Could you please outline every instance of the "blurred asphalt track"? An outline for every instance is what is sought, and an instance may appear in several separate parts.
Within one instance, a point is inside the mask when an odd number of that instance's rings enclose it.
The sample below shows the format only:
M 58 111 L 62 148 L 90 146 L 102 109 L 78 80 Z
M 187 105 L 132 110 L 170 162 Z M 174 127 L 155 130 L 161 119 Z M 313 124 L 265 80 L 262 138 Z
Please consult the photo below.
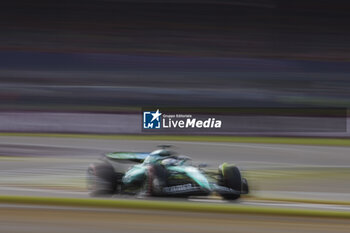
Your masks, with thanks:
M 291 232 L 291 230 L 301 232 L 315 232 L 319 233 L 338 232 L 347 232 L 350 226 L 348 220 L 344 219 L 309 218 L 293 217 L 266 216 L 229 214 L 191 213 L 162 211 L 128 210 L 89 208 L 51 207 L 0 205 L 0 213 L 1 231 L 5 232 L 20 233 L 41 233 L 82 232 L 87 233 L 126 232 L 124 233 L 135 232 L 151 233 L 162 232 L 176 233 L 179 232 L 199 232 L 203 233 L 212 232 L 264 232 L 268 233 L 275 232 Z
M 337 147 L 317 146 L 258 144 L 229 143 L 193 142 L 179 142 L 128 140 L 85 139 L 73 138 L 17 137 L 0 136 L 0 143 L 0 182 L 1 186 L 0 193 L 4 195 L 38 195 L 61 196 L 86 196 L 84 182 L 86 169 L 89 163 L 95 162 L 102 153 L 113 151 L 152 151 L 160 144 L 173 144 L 180 153 L 191 156 L 196 164 L 205 162 L 212 168 L 216 168 L 223 162 L 234 162 L 244 171 L 254 171 L 258 170 L 265 171 L 269 178 L 260 183 L 252 182 L 252 190 L 259 194 L 267 196 L 311 199 L 350 200 L 349 189 L 346 183 L 349 175 L 350 159 L 350 147 Z M 292 170 L 301 173 L 301 180 L 289 180 L 288 173 Z M 305 174 L 305 170 L 313 172 Z M 327 185 L 327 189 L 322 188 Z

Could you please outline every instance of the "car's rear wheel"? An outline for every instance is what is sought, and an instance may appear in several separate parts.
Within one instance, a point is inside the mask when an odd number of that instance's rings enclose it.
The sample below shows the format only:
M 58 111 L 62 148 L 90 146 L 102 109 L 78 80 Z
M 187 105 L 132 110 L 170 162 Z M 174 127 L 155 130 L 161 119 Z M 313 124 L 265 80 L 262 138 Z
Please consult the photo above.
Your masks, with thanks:
M 102 196 L 111 195 L 115 193 L 117 187 L 118 179 L 117 175 L 111 165 L 107 163 L 94 163 L 89 166 L 87 170 L 87 188 L 91 196 Z
M 237 167 L 233 166 L 225 166 L 221 172 L 222 176 L 222 181 L 221 181 L 224 186 L 234 190 L 238 192 L 237 194 L 232 193 L 226 194 L 221 194 L 224 199 L 229 200 L 235 200 L 239 198 L 240 198 L 240 192 L 241 192 L 242 188 L 242 179 L 240 171 Z

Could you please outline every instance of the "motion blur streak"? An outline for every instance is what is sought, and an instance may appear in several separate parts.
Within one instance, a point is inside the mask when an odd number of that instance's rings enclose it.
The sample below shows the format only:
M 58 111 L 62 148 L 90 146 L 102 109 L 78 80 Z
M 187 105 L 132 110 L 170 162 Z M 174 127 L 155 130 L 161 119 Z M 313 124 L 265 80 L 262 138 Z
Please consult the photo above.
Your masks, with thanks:
M 300 0 L 246 0 L 236 1 L 216 0 L 202 1 L 196 0 L 184 1 L 166 0 L 162 1 L 146 0 L 135 0 L 131 1 L 121 0 L 79 0 L 54 2 L 41 0 L 29 2 L 21 0 L 5 1 L 1 8 L 1 49 L 16 49 L 62 51 L 86 51 L 129 52 L 215 56 L 233 56 L 276 57 L 349 60 L 349 43 L 345 36 L 350 36 L 345 23 L 349 21 L 348 6 L 344 0 L 335 0 L 331 2 L 315 0 L 304 1 Z
M 337 107 L 345 109 L 350 107 L 350 8 L 347 0 L 108 0 L 69 0 L 53 1 L 3 0 L 0 5 L 0 132 L 111 134 L 140 134 L 140 109 L 147 106 L 157 108 L 174 107 Z M 244 215 L 228 215 L 150 211 L 139 211 L 46 207 L 15 205 L 0 205 L 0 233 L 52 233 L 73 232 L 80 233 L 131 232 L 153 233 L 192 232 L 267 232 L 349 232 L 350 222 L 340 219 L 329 219 Z M 263 194 L 268 197 L 316 199 L 350 201 L 350 146 L 328 146 L 190 142 L 169 141 L 185 153 L 217 170 L 219 162 L 228 161 L 238 165 L 249 182 L 253 196 Z M 97 160 L 99 154 L 114 151 L 151 151 L 163 141 L 84 139 L 61 137 L 0 137 L 0 195 L 87 197 L 85 177 L 88 164 Z M 237 204 L 256 206 L 295 208 L 349 211 L 349 206 L 278 203 L 268 203 L 250 199 Z M 350 140 L 349 122 L 346 132 L 319 134 L 282 134 L 292 140 L 291 136 L 343 137 Z M 223 202 L 212 197 L 224 205 L 237 203 Z M 256 118 L 247 120 L 256 122 Z M 244 136 L 253 136 L 247 132 Z M 278 121 L 271 121 L 274 126 Z
M 156 101 L 158 105 L 219 106 L 286 106 L 291 105 L 326 106 L 349 106 L 350 81 L 348 81 L 350 53 L 348 22 L 350 22 L 349 7 L 344 0 L 327 1 L 311 0 L 254 0 L 234 1 L 216 0 L 198 1 L 109 0 L 39 1 L 3 1 L 0 11 L 0 109 L 23 109 L 98 110 L 104 105 L 109 110 L 116 106 L 131 106 L 152 105 Z
M 236 162 L 246 175 L 250 182 L 253 196 L 261 193 L 268 197 L 279 197 L 334 200 L 343 200 L 350 201 L 350 187 L 344 184 L 346 180 L 350 179 L 350 147 L 305 146 L 301 145 L 278 145 L 231 143 L 185 142 L 171 142 L 174 146 L 181 148 L 181 152 L 192 157 L 195 161 L 207 163 L 212 168 L 216 170 L 221 161 Z M 9 137 L 1 136 L 0 141 L 0 154 L 7 155 L 0 158 L 0 175 L 1 195 L 41 195 L 58 196 L 87 196 L 85 180 L 86 165 L 95 161 L 103 153 L 113 151 L 150 151 L 158 145 L 165 142 L 159 141 L 87 139 L 71 138 L 17 137 Z M 51 189 L 50 193 L 44 190 Z M 64 190 L 70 192 L 60 192 Z
M 7 206 L 0 209 L 0 217 L 1 229 L 3 232 L 22 233 L 42 233 L 46 232 L 57 233 L 65 232 L 88 233 L 123 232 L 127 233 L 132 232 L 152 233 L 159 232 L 177 233 L 180 232 L 202 233 L 211 232 L 264 232 L 268 233 L 273 232 L 290 232 L 290 230 L 301 232 L 314 232 L 321 233 L 332 232 L 336 233 L 344 232 L 348 232 L 350 225 L 348 220 L 337 219 L 284 217 L 261 216 L 247 215 L 228 215 L 191 213 L 175 212 L 153 211 L 139 211 L 135 210 L 131 211 L 120 210 L 108 211 L 101 209 L 68 208 L 38 208 L 34 207 L 21 209 L 16 206 L 11 207 Z

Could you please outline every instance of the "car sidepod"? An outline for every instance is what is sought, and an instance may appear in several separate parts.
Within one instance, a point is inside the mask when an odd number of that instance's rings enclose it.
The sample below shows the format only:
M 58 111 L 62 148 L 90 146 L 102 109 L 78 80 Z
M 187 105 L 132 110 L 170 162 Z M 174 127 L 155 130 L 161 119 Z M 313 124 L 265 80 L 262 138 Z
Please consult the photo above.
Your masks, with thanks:
M 163 188 L 164 194 L 169 195 L 209 195 L 211 192 L 211 188 L 209 183 L 205 175 L 197 168 L 190 166 L 171 166 L 167 168 L 167 169 L 170 174 L 169 177 L 174 177 L 179 176 L 178 180 L 172 180 L 175 178 L 170 178 L 168 182 L 169 186 Z

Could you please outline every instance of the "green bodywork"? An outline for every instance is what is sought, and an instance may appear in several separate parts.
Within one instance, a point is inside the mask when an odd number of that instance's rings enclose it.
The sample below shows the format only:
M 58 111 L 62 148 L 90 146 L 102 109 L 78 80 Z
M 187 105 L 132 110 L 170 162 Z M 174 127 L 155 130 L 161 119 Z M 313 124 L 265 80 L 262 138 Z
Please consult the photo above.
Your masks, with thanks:
M 186 175 L 194 181 L 202 188 L 207 189 L 205 190 L 210 190 L 211 188 L 207 178 L 198 168 L 191 166 L 170 166 L 169 165 L 168 170 L 177 172 L 181 174 L 185 174 Z
M 138 164 L 140 165 L 134 165 L 131 169 L 126 172 L 122 179 L 122 182 L 125 184 L 131 184 L 139 181 L 143 181 L 146 177 L 148 168 L 142 164 Z
M 109 159 L 123 161 L 127 160 L 136 162 L 140 162 L 140 164 L 135 165 L 130 168 L 123 176 L 122 181 L 125 185 L 136 183 L 145 180 L 147 177 L 147 172 L 149 165 L 159 163 L 168 157 L 163 157 L 155 155 L 150 155 L 149 153 L 117 152 L 106 154 Z M 184 162 L 187 160 L 179 160 L 176 165 L 165 165 L 165 166 L 172 176 L 170 176 L 174 179 L 184 180 L 190 180 L 194 182 L 201 188 L 205 190 L 212 190 L 208 179 L 202 171 L 196 167 L 188 165 Z

